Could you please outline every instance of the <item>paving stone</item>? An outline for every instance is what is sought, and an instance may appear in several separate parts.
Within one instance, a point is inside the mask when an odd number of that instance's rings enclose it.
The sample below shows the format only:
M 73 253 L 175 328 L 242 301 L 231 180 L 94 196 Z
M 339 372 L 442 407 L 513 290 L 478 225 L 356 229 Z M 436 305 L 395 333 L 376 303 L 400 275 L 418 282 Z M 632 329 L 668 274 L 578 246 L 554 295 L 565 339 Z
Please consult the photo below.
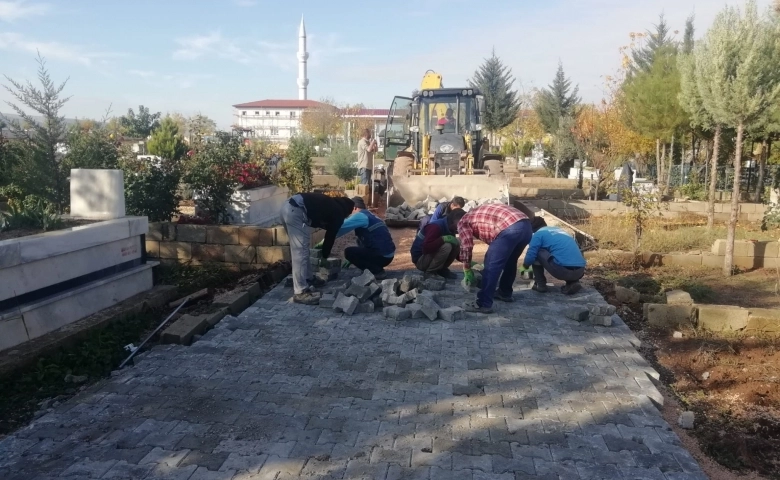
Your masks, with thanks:
M 423 283 L 423 279 L 421 275 L 415 274 L 405 274 L 400 282 L 399 289 L 401 293 L 406 293 L 410 291 L 419 287 Z
M 344 293 L 344 295 L 356 297 L 359 302 L 363 302 L 369 299 L 372 293 L 370 289 L 366 286 L 360 286 L 353 283 L 347 289 Z
M 348 296 L 340 292 L 333 305 L 333 310 L 337 312 L 342 312 L 348 315 L 353 315 L 359 303 L 359 300 L 353 296 Z
M 593 325 L 602 326 L 612 326 L 612 315 L 590 315 L 589 319 Z
M 384 303 L 388 306 L 396 306 L 401 308 L 405 307 L 408 302 L 406 295 L 400 295 L 388 294 L 383 299 Z
M 588 319 L 590 312 L 588 308 L 579 306 L 573 306 L 575 307 L 570 307 L 564 310 L 563 313 L 565 317 L 579 322 L 582 322 Z
M 383 309 L 383 313 L 385 317 L 395 321 L 402 321 L 411 318 L 411 311 L 401 307 L 397 306 L 390 306 Z
M 220 469 L 220 468 L 227 459 L 229 455 L 227 452 L 209 453 L 193 450 L 191 450 L 178 466 L 183 467 L 191 465 L 195 465 L 206 468 L 206 469 L 215 471 Z
M 460 307 L 453 306 L 439 310 L 439 317 L 445 321 L 449 322 L 453 322 L 464 318 L 464 310 Z
M 375 304 L 371 301 L 366 301 L 359 304 L 355 311 L 355 313 L 361 314 L 365 314 L 372 313 L 375 311 Z
M 351 281 L 353 285 L 362 287 L 366 287 L 371 284 L 376 282 L 376 278 L 370 271 L 366 269 L 360 276 L 353 277 Z
M 439 279 L 429 278 L 424 281 L 422 286 L 424 290 L 435 291 L 439 291 L 444 290 L 446 283 L 443 279 Z
M 333 308 L 336 299 L 335 295 L 331 294 L 323 294 L 320 298 L 319 302 L 319 306 L 323 308 Z
M 422 311 L 422 306 L 416 303 L 411 303 L 413 304 L 408 304 L 405 308 L 411 312 L 411 319 L 425 318 L 425 316 L 423 312 Z
M 135 480 L 144 478 L 151 472 L 155 465 L 138 465 L 132 462 L 123 461 L 119 461 L 112 466 L 100 479 L 117 480 Z
M 382 294 L 396 294 L 397 292 L 399 282 L 398 279 L 386 279 L 381 281 Z
M 437 319 L 439 314 L 440 307 L 432 297 L 424 295 L 420 295 L 416 300 L 416 303 L 420 305 L 422 313 L 430 320 L 433 321 Z

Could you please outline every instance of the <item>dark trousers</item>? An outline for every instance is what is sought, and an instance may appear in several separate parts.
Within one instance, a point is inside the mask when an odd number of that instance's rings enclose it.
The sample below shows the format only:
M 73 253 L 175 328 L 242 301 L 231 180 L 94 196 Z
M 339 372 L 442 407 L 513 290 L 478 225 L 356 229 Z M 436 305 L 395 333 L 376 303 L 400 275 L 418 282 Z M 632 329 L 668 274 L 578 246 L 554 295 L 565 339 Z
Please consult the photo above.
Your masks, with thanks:
M 456 258 L 459 252 L 459 248 L 449 243 L 444 243 L 435 254 L 423 254 L 415 263 L 416 267 L 424 273 L 434 273 L 449 268 Z
M 519 257 L 532 238 L 532 228 L 529 220 L 521 220 L 502 231 L 489 246 L 485 258 L 481 289 L 477 295 L 477 304 L 481 307 L 490 308 L 493 303 L 493 298 L 497 287 L 501 295 L 510 296 L 513 290 L 513 286 L 517 273 L 517 265 Z
M 551 257 L 549 251 L 545 249 L 540 249 L 537 255 L 537 260 L 532 266 L 534 274 L 534 280 L 540 284 L 546 285 L 545 270 L 551 274 L 555 278 L 565 281 L 567 285 L 577 282 L 584 276 L 585 271 L 584 267 L 578 268 L 574 268 L 562 266 L 556 263 L 554 257 Z
M 367 269 L 376 275 L 392 262 L 393 258 L 384 257 L 374 250 L 356 246 L 346 248 L 344 252 L 345 259 L 347 260 L 358 269 L 363 270 Z

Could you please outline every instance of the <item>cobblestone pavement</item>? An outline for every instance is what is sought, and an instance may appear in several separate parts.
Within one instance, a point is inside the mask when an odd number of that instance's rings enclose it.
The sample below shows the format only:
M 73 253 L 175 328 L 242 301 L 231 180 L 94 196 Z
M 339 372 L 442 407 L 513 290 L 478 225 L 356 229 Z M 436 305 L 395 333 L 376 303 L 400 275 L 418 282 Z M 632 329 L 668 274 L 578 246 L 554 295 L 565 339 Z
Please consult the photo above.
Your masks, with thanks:
M 235 319 L 229 317 L 191 346 L 159 346 L 141 355 L 137 363 L 89 389 L 0 442 L 0 479 L 66 478 L 219 480 L 238 479 L 462 479 L 485 480 L 540 479 L 707 479 L 652 403 L 663 400 L 651 380 L 659 376 L 635 350 L 638 341 L 619 319 L 613 327 L 594 327 L 565 318 L 560 312 L 575 303 L 604 303 L 599 294 L 590 288 L 573 297 L 516 290 L 514 304 L 498 304 L 494 316 L 469 316 L 453 323 L 410 320 L 395 324 L 378 313 L 345 317 L 330 310 L 287 303 L 292 291 L 279 286 Z M 441 306 L 459 305 L 465 296 L 458 282 L 450 281 Z

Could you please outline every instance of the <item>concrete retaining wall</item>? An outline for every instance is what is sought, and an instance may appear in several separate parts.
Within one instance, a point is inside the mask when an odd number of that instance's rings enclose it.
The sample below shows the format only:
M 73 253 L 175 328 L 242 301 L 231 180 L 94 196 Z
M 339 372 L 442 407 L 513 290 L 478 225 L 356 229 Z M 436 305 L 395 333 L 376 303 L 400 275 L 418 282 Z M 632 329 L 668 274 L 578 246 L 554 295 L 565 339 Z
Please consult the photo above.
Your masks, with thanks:
M 555 215 L 565 219 L 582 219 L 597 216 L 619 215 L 625 214 L 629 208 L 621 203 L 611 201 L 567 200 L 524 200 L 524 203 L 536 206 L 551 212 Z M 690 202 L 670 202 L 663 204 L 661 211 L 662 217 L 673 218 L 686 214 L 693 214 L 707 217 L 707 202 L 690 201 Z M 765 204 L 741 203 L 740 208 L 739 220 L 745 222 L 760 222 L 764 216 Z M 715 219 L 719 221 L 729 220 L 731 205 L 727 203 L 715 203 Z
M 163 263 L 179 263 L 195 265 L 212 264 L 218 263 L 234 269 L 249 270 L 266 267 L 277 262 L 290 260 L 289 239 L 284 228 L 280 226 L 264 228 L 246 225 L 185 225 L 168 222 L 159 222 L 149 224 L 149 232 L 146 238 L 146 253 L 151 258 L 157 258 Z M 312 231 L 311 244 L 313 245 L 324 238 L 324 230 Z

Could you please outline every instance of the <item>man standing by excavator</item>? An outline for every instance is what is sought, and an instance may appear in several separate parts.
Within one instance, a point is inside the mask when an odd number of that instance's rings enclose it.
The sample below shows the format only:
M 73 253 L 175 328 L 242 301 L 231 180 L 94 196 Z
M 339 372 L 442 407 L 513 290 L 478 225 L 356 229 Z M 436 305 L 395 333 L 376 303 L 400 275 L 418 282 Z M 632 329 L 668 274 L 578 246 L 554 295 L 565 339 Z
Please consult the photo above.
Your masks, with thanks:
M 477 295 L 476 301 L 464 303 L 464 311 L 487 314 L 493 312 L 492 306 L 494 298 L 506 302 L 512 302 L 513 285 L 517 274 L 517 264 L 520 256 L 532 237 L 532 227 L 528 216 L 519 210 L 505 204 L 486 204 L 472 210 L 463 217 L 458 224 L 458 231 L 460 243 L 460 251 L 459 260 L 463 263 L 465 284 L 473 287 L 476 283 L 474 274 L 470 268 L 475 237 L 489 245 L 485 258 L 481 287 Z

